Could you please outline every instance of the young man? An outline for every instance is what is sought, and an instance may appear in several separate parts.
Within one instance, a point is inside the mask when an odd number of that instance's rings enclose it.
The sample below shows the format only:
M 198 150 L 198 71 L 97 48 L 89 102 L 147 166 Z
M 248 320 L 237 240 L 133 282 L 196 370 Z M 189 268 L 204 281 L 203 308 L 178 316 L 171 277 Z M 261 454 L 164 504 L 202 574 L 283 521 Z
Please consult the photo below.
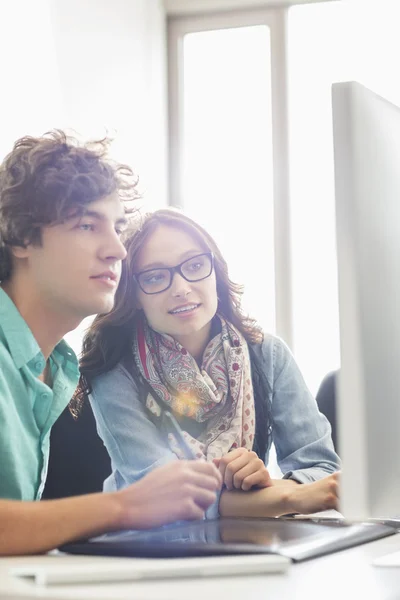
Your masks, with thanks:
M 200 518 L 215 499 L 221 479 L 215 467 L 206 463 L 180 461 L 160 468 L 137 483 L 121 491 L 42 502 L 28 502 L 40 500 L 46 477 L 51 427 L 71 399 L 78 381 L 77 357 L 62 339 L 65 333 L 75 328 L 85 316 L 111 311 L 125 253 L 120 237 L 126 221 L 127 204 L 137 197 L 135 177 L 129 167 L 109 162 L 106 142 L 82 146 L 58 130 L 39 138 L 26 137 L 18 140 L 0 168 L 0 555 L 43 552 L 72 539 L 124 528 L 146 528 L 177 520 Z

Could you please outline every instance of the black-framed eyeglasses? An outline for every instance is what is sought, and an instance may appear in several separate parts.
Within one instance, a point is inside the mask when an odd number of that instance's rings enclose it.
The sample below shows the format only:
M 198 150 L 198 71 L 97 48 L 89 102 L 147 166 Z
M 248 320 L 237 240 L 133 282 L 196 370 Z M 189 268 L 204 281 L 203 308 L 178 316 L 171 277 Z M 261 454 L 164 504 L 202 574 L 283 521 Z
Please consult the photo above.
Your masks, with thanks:
M 207 252 L 192 257 L 173 267 L 154 268 L 142 271 L 134 275 L 139 286 L 144 293 L 149 295 L 160 293 L 171 287 L 174 275 L 177 271 L 187 282 L 196 282 L 205 279 L 211 275 L 214 267 L 214 256 L 212 252 Z

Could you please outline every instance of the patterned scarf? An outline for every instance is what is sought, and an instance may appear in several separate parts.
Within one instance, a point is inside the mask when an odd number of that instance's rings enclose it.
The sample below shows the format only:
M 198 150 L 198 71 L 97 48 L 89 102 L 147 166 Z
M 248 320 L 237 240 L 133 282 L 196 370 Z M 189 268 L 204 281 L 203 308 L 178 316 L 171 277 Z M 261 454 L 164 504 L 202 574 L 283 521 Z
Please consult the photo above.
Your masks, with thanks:
M 233 448 L 244 447 L 251 450 L 253 446 L 255 430 L 255 418 L 254 401 L 249 353 L 247 343 L 239 331 L 221 317 L 217 317 L 221 323 L 221 332 L 211 339 L 204 352 L 201 369 L 193 358 L 182 345 L 169 335 L 157 333 L 149 327 L 145 319 L 139 321 L 134 340 L 133 347 L 135 360 L 140 373 L 174 413 L 205 423 L 205 427 L 199 437 L 195 438 L 184 430 L 185 439 L 193 449 L 198 458 L 204 458 L 209 461 L 223 456 Z M 146 402 L 147 408 L 158 417 L 161 413 L 160 407 L 149 393 Z M 180 450 L 170 435 L 171 449 L 181 458 Z

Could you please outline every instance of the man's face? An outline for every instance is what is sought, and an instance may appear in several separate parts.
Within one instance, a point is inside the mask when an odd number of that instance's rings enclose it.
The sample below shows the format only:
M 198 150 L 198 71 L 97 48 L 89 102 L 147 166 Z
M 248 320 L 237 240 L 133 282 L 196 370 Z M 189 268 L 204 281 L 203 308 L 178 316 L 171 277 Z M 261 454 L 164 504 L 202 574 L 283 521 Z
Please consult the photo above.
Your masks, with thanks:
M 125 222 L 123 206 L 116 193 L 91 203 L 87 207 L 84 216 L 70 219 L 61 224 L 42 228 L 42 246 L 29 245 L 25 250 L 24 260 L 21 267 L 27 278 L 27 290 L 46 306 L 69 317 L 83 318 L 90 315 L 109 312 L 113 307 L 115 293 L 119 282 L 121 270 L 121 260 L 125 258 L 126 252 L 120 238 Z

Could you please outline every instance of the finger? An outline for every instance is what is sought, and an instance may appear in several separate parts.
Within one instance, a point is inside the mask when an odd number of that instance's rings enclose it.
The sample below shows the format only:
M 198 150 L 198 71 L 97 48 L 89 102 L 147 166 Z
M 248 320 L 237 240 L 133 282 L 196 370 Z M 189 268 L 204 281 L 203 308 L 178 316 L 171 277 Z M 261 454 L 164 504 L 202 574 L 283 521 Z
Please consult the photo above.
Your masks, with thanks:
M 204 518 L 204 510 L 199 506 L 191 499 L 187 499 L 183 502 L 182 502 L 179 508 L 178 515 L 176 520 L 199 520 Z
M 241 456 L 248 455 L 248 451 L 244 448 L 238 448 L 233 450 L 227 454 L 220 459 L 219 468 L 222 477 L 222 481 L 225 482 L 226 470 L 229 464 L 230 464 L 236 460 Z
M 257 484 L 253 484 L 261 487 L 268 487 L 272 486 L 274 482 L 273 481 L 268 470 L 263 463 L 263 467 L 260 470 L 261 476 L 260 480 Z
M 218 479 L 220 483 L 221 487 L 223 482 L 223 477 L 220 471 L 220 458 L 214 458 L 212 462 L 212 463 L 215 467 L 218 473 Z
M 246 454 L 242 454 L 232 461 L 226 466 L 225 473 L 223 481 L 226 486 L 227 490 L 232 490 L 234 487 L 233 479 L 236 473 L 240 471 L 244 467 L 248 464 L 249 460 L 249 454 L 247 451 Z
M 222 478 L 220 473 L 217 467 L 212 463 L 208 463 L 204 461 L 186 461 L 185 464 L 186 468 L 191 472 L 201 475 L 212 477 L 216 480 L 219 486 L 222 485 Z
M 341 472 L 339 471 L 334 473 L 333 473 L 331 477 L 332 477 L 333 480 L 339 484 L 340 482 Z
M 340 499 L 340 488 L 341 490 L 339 483 L 339 481 L 336 486 L 335 493 L 337 498 Z
M 242 490 L 247 491 L 255 486 L 262 487 L 268 487 L 272 485 L 272 481 L 266 468 L 264 471 L 262 470 L 257 471 L 245 477 L 242 482 L 241 487 Z
M 331 491 L 327 491 L 324 497 L 323 507 L 322 510 L 335 509 L 337 509 L 338 505 L 338 499 L 337 495 L 333 492 Z
M 333 497 L 337 499 L 339 496 L 339 484 L 338 479 L 336 473 L 333 474 L 322 479 L 314 483 L 319 485 L 321 490 L 328 496 Z M 309 484 L 312 485 L 314 484 Z
M 238 448 L 229 452 L 219 459 L 221 464 L 222 463 L 226 465 L 235 460 L 240 456 L 249 454 L 248 450 L 244 448 Z
M 224 457 L 220 459 L 218 467 L 221 477 L 222 483 L 224 483 L 225 475 L 226 468 L 228 463 L 225 459 L 225 457 Z
M 233 450 L 219 459 L 219 463 L 218 467 L 222 477 L 222 481 L 224 481 L 226 468 L 228 464 L 235 460 L 238 456 L 242 455 L 246 450 L 242 448 L 238 448 L 238 449 Z
M 222 481 L 220 479 L 220 475 L 218 472 L 218 477 L 194 471 L 190 471 L 185 473 L 181 480 L 181 485 L 187 484 L 213 491 L 216 491 L 220 489 L 222 485 Z
M 180 498 L 184 500 L 187 499 L 193 500 L 200 508 L 205 509 L 215 502 L 217 496 L 215 492 L 207 489 L 190 484 L 184 484 L 179 491 Z
M 221 472 L 219 467 L 220 465 L 221 459 L 219 458 L 213 458 L 213 464 L 217 470 L 219 474 L 221 482 L 221 486 L 223 480 Z
M 329 489 L 330 491 L 335 497 L 337 499 L 339 498 L 339 494 L 340 488 L 338 479 L 336 477 L 332 477 L 332 478 L 329 484 Z
M 266 470 L 265 466 L 261 460 L 256 457 L 251 460 L 233 475 L 233 487 L 240 490 L 245 479 L 252 475 L 258 474 L 257 481 L 262 481 L 262 479 L 265 475 Z
M 229 462 L 229 457 L 230 456 L 226 455 L 216 460 L 218 460 L 218 465 L 216 465 L 220 473 L 222 482 L 224 482 L 225 473 L 226 467 Z

